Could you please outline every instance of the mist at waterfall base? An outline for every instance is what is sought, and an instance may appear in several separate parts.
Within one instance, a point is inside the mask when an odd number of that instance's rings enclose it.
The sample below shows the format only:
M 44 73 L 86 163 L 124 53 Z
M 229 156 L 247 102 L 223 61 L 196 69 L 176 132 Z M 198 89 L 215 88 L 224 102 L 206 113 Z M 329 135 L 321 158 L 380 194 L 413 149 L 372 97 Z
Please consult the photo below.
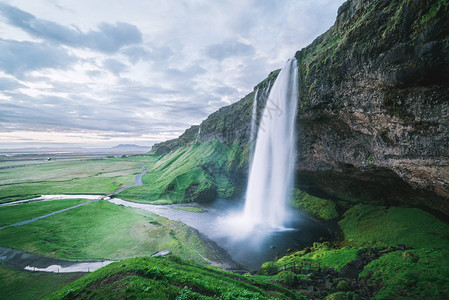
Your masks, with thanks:
M 284 223 L 284 229 L 280 228 L 270 228 L 266 226 L 253 226 L 252 231 L 248 231 L 245 223 L 240 217 L 244 208 L 244 203 L 238 200 L 232 201 L 228 199 L 219 199 L 205 207 L 208 211 L 191 223 L 196 223 L 200 226 L 192 226 L 205 234 L 229 253 L 233 260 L 241 264 L 246 268 L 253 269 L 259 269 L 263 263 L 285 255 L 291 250 L 300 250 L 313 244 L 313 243 L 322 239 L 329 240 L 332 236 L 332 231 L 322 223 L 309 217 L 301 211 L 293 208 L 288 211 L 288 216 Z M 205 228 L 205 218 L 212 215 L 216 215 L 210 222 L 208 228 Z
M 257 260 L 271 258 L 273 253 L 267 253 L 267 247 L 275 253 L 283 254 L 289 248 L 295 248 L 316 237 L 308 231 L 303 231 L 306 221 L 304 216 L 297 211 L 289 210 L 288 203 L 292 196 L 296 151 L 295 128 L 295 121 L 298 92 L 297 78 L 298 70 L 296 59 L 292 58 L 288 61 L 286 65 L 280 72 L 271 89 L 258 125 L 257 136 L 255 132 L 258 95 L 263 94 L 256 90 L 253 103 L 251 127 L 251 137 L 256 141 L 252 157 L 244 206 L 234 210 L 219 220 L 221 234 L 228 237 L 228 242 L 232 244 L 232 256 L 238 259 L 248 261 L 251 255 L 258 255 Z

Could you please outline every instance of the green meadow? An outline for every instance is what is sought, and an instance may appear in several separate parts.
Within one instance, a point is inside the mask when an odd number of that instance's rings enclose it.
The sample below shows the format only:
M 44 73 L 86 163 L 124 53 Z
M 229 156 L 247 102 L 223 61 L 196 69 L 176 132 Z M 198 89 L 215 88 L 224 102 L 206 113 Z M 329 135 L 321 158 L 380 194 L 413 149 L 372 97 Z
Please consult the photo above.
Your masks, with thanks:
M 147 165 L 151 163 L 151 159 L 145 156 L 139 157 L 112 158 L 97 158 L 82 160 L 59 160 L 36 164 L 19 164 L 16 160 L 7 165 L 3 165 L 0 169 L 0 203 L 8 202 L 20 199 L 24 199 L 45 194 L 104 194 L 113 193 L 122 186 L 134 183 L 135 175 L 141 172 Z
M 50 216 L 22 226 L 6 228 L 0 231 L 0 246 L 19 250 L 37 255 L 69 260 L 103 259 L 114 260 L 138 256 L 147 256 L 162 250 L 169 250 L 182 258 L 195 260 L 199 263 L 205 263 L 200 254 L 213 260 L 217 258 L 209 256 L 211 252 L 195 230 L 181 223 L 169 220 L 146 211 L 112 204 L 104 200 L 100 200 L 83 206 Z
M 28 202 L 20 204 L 10 205 L 0 207 L 0 227 L 17 223 L 23 221 L 31 219 L 48 214 L 53 212 L 80 204 L 90 200 L 84 199 L 62 199 L 60 200 L 56 200 L 33 202 Z

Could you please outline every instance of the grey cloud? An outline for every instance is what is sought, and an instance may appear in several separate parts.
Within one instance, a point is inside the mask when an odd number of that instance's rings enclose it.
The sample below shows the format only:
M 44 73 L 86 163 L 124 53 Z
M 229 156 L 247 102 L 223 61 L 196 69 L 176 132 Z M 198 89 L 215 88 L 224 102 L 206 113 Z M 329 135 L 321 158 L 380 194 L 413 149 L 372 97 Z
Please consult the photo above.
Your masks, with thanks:
M 206 71 L 205 69 L 197 65 L 192 65 L 184 69 L 182 69 L 168 68 L 165 72 L 166 75 L 174 79 L 182 79 L 189 80 L 194 77 L 198 75 L 204 74 Z
M 214 89 L 214 92 L 220 95 L 234 95 L 238 94 L 238 93 L 237 89 L 227 86 L 223 86 Z
M 25 87 L 24 85 L 20 83 L 15 80 L 8 78 L 4 77 L 0 77 L 0 91 L 10 91 Z
M 237 41 L 233 41 L 229 40 L 224 42 L 220 44 L 214 44 L 209 46 L 205 49 L 205 53 L 208 57 L 216 60 L 221 61 L 229 57 L 238 56 L 247 56 L 254 55 L 255 51 L 254 47 L 248 44 L 245 44 Z
M 101 76 L 104 72 L 99 70 L 89 70 L 85 72 L 87 75 L 93 78 Z
M 121 62 L 117 60 L 113 59 L 106 59 L 103 63 L 104 67 L 112 73 L 117 76 L 121 73 L 127 69 L 127 66 Z
M 153 46 L 149 47 L 135 46 L 131 46 L 123 49 L 122 53 L 127 56 L 129 61 L 134 64 L 140 61 L 150 60 L 155 61 L 164 61 L 174 55 L 173 50 L 169 47 L 165 46 L 161 47 Z
M 77 61 L 77 59 L 69 54 L 63 48 L 42 43 L 26 42 L 22 42 L 0 39 L 0 69 L 7 73 L 16 75 L 17 76 L 23 75 L 27 71 L 43 69 L 44 68 L 60 68 L 65 69 L 71 64 Z
M 50 41 L 74 47 L 88 48 L 108 53 L 114 53 L 124 46 L 142 42 L 142 35 L 136 26 L 130 24 L 119 22 L 115 24 L 101 23 L 97 31 L 92 30 L 86 33 L 82 33 L 79 29 L 63 26 L 53 22 L 39 19 L 31 14 L 9 5 L 0 2 L 0 11 L 10 24 L 17 27 L 34 36 Z

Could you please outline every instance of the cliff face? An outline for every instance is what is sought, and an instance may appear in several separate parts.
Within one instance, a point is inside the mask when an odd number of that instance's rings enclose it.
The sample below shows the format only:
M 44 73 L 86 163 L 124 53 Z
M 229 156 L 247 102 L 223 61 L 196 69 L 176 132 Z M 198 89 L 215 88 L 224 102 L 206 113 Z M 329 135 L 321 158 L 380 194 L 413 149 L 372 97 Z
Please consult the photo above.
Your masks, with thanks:
M 449 94 L 449 5 L 447 1 L 384 1 L 352 0 L 343 4 L 333 27 L 306 48 L 296 53 L 296 57 L 300 60 L 299 101 L 301 108 L 298 113 L 298 184 L 307 190 L 323 191 L 344 198 L 352 197 L 373 201 L 398 201 L 414 204 L 421 204 L 449 214 Z
M 349 0 L 340 7 L 335 24 L 309 46 L 296 53 L 299 64 L 299 91 L 297 123 L 298 156 L 297 165 L 297 186 L 311 194 L 349 201 L 353 200 L 384 203 L 399 202 L 415 205 L 422 205 L 449 215 L 449 4 L 447 0 L 424 1 L 410 0 Z M 247 168 L 251 113 L 254 91 L 241 100 L 214 113 L 199 125 L 189 129 L 178 139 L 165 142 L 154 146 L 152 152 L 159 154 L 172 152 L 177 148 L 205 142 L 216 141 L 226 146 L 237 148 L 243 153 L 238 163 L 228 164 L 227 171 L 242 185 Z M 278 72 L 274 72 L 254 89 L 262 90 L 269 88 Z M 258 120 L 266 100 L 259 92 Z

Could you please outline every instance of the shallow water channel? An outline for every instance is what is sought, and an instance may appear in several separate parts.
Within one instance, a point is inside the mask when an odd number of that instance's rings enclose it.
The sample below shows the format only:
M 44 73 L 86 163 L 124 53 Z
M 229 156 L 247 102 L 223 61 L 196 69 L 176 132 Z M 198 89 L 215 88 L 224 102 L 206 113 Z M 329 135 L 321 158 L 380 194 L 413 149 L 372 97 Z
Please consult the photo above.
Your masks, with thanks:
M 233 260 L 243 265 L 244 268 L 251 269 L 258 269 L 265 262 L 281 256 L 285 255 L 289 249 L 301 249 L 310 245 L 321 238 L 330 238 L 332 234 L 330 230 L 321 223 L 310 218 L 298 210 L 292 211 L 292 215 L 285 229 L 274 231 L 270 230 L 266 231 L 262 228 L 258 228 L 243 238 L 236 238 L 234 233 L 227 230 L 226 217 L 234 211 L 240 211 L 240 206 L 244 203 L 238 202 L 234 203 L 227 200 L 218 200 L 206 206 L 201 206 L 197 204 L 190 205 L 206 210 L 202 213 L 192 212 L 175 209 L 178 206 L 184 207 L 187 205 L 157 205 L 143 204 L 126 201 L 116 198 L 107 200 L 114 204 L 143 209 L 149 211 L 172 220 L 178 221 L 196 229 L 207 237 L 215 242 L 229 253 Z
M 91 272 L 100 268 L 113 262 L 114 261 L 85 261 L 79 262 L 67 261 L 43 257 L 12 249 L 0 247 L 0 259 L 3 264 L 10 267 L 22 270 L 60 273 L 83 272 Z

